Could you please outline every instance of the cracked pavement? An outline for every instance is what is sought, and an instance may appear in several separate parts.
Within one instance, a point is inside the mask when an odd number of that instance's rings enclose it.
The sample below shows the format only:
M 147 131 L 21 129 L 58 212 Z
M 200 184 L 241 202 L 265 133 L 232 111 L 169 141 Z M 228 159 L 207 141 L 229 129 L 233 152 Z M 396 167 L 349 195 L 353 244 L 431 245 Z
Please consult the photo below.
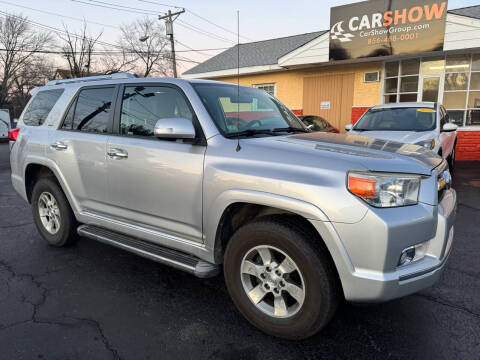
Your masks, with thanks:
M 313 358 L 398 359 L 426 358 L 447 359 L 479 359 L 480 348 L 480 163 L 458 162 L 453 184 L 458 192 L 459 203 L 453 249 L 442 278 L 436 285 L 417 294 L 383 304 L 369 305 L 342 305 L 332 323 L 319 334 L 305 341 L 293 342 L 281 340 L 262 334 L 254 328 L 237 312 L 229 298 L 221 276 L 211 279 L 201 280 L 187 274 L 88 239 L 82 239 L 73 247 L 57 249 L 47 246 L 39 236 L 33 224 L 29 206 L 16 194 L 11 186 L 8 145 L 0 143 L 0 359 L 203 359 L 288 359 Z

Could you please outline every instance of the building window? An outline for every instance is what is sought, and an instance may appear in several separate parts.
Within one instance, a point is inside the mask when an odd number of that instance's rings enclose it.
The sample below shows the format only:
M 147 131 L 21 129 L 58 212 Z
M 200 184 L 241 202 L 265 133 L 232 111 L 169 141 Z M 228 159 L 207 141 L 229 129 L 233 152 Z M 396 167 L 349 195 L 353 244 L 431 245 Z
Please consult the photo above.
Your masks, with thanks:
M 455 123 L 461 126 L 480 125 L 480 54 L 461 54 L 459 55 L 452 55 L 446 56 L 445 71 L 445 80 L 443 102 L 448 112 Z
M 457 54 L 451 55 L 393 61 L 384 63 L 383 96 L 383 103 L 390 103 L 410 101 L 438 101 L 444 105 L 449 115 L 450 120 L 460 126 L 480 125 L 480 54 Z
M 417 101 L 418 93 L 420 59 L 410 59 L 406 60 L 390 62 L 385 63 L 384 95 L 384 103 Z
M 466 125 L 480 125 L 480 54 L 473 54 L 472 57 L 471 68 L 471 72 L 469 84 L 468 101 L 467 106 L 467 110 L 465 122 Z
M 265 84 L 254 84 L 253 87 L 258 89 L 263 90 L 272 96 L 276 96 L 276 83 L 269 83 Z

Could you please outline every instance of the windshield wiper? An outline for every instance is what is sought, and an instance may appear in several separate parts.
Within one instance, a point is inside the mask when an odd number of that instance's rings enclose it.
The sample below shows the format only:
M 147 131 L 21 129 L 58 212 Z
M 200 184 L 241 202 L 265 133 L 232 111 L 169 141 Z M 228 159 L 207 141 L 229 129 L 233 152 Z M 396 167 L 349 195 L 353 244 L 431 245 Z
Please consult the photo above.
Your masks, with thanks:
M 260 130 L 262 129 L 249 129 L 245 130 L 232 133 L 226 134 L 225 137 L 228 138 L 234 138 L 242 136 L 253 136 L 259 134 L 276 135 L 275 133 L 270 130 L 266 129 Z
M 280 132 L 287 132 L 289 133 L 300 132 L 304 133 L 311 132 L 310 130 L 302 128 L 290 127 L 286 127 L 282 128 L 275 128 L 271 131 L 275 133 Z

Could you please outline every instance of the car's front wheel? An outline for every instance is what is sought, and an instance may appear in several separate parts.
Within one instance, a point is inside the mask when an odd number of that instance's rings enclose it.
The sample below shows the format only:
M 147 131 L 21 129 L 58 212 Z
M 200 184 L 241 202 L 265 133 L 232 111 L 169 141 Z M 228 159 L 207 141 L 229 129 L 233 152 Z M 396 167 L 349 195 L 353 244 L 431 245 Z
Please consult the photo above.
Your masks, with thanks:
M 62 190 L 54 178 L 48 177 L 38 179 L 33 188 L 31 203 L 33 217 L 36 226 L 41 235 L 50 245 L 57 246 L 64 246 L 69 245 L 76 241 L 78 236 L 76 230 L 78 225 L 72 210 Z
M 242 314 L 255 326 L 268 334 L 289 339 L 303 339 L 314 334 L 327 324 L 334 314 L 338 303 L 338 286 L 336 273 L 324 247 L 311 242 L 321 240 L 294 222 L 273 216 L 266 216 L 244 226 L 235 233 L 229 243 L 225 255 L 224 271 L 227 287 L 234 302 Z

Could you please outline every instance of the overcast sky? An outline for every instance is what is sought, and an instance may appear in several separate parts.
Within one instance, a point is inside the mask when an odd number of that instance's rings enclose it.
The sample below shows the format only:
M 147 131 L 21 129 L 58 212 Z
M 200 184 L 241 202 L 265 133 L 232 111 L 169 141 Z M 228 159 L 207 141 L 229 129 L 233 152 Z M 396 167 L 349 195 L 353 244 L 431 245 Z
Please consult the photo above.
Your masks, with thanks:
M 193 49 L 205 49 L 231 47 L 236 41 L 236 11 L 240 10 L 240 26 L 241 42 L 248 42 L 328 29 L 329 23 L 330 7 L 356 2 L 351 0 L 248 0 L 238 1 L 216 0 L 98 0 L 96 4 L 107 6 L 111 4 L 141 9 L 151 14 L 153 18 L 169 9 L 167 6 L 153 4 L 148 1 L 171 5 L 171 10 L 177 10 L 172 6 L 185 7 L 188 11 L 179 17 L 180 22 L 175 23 L 175 35 L 177 40 Z M 67 24 L 70 28 L 80 28 L 82 24 L 81 18 L 87 20 L 90 33 L 94 36 L 103 30 L 101 41 L 115 43 L 118 33 L 118 26 L 143 16 L 132 11 L 121 11 L 89 5 L 84 3 L 94 4 L 88 0 L 78 0 L 86 3 L 69 0 L 0 0 L 0 10 L 8 12 L 21 13 L 36 22 L 55 27 L 62 28 L 62 22 Z M 179 56 L 198 61 L 202 61 L 221 51 L 187 52 L 180 52 L 188 48 L 178 44 Z M 449 0 L 449 9 L 458 8 L 474 5 L 480 5 L 480 0 Z M 179 67 L 180 73 L 196 64 L 189 62 L 180 62 Z M 34 9 L 52 13 L 52 14 L 43 13 Z M 193 30 L 192 26 L 204 33 Z M 79 18 L 79 22 L 69 17 Z

